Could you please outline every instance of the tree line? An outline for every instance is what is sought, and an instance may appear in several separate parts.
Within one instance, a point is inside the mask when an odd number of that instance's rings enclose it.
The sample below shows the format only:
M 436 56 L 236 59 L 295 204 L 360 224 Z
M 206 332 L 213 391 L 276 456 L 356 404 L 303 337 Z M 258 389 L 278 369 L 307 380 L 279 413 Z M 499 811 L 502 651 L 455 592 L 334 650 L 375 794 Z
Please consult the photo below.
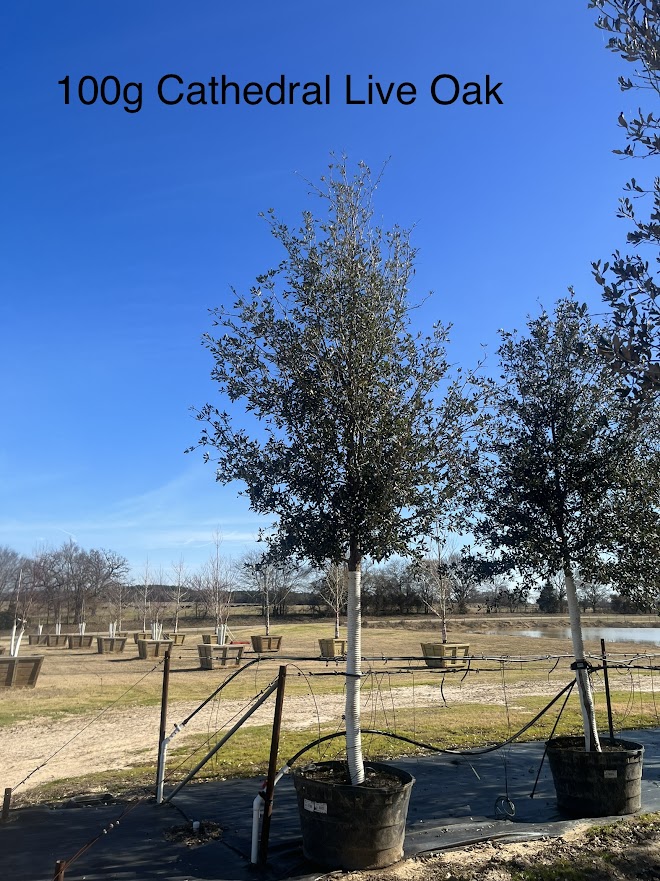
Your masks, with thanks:
M 88 620 L 116 621 L 119 629 L 129 621 L 145 630 L 157 621 L 176 631 L 182 621 L 199 623 L 211 621 L 215 627 L 228 621 L 231 610 L 234 615 L 245 605 L 257 606 L 264 621 L 295 615 L 335 619 L 337 635 L 345 622 L 347 596 L 345 568 L 329 565 L 322 570 L 292 565 L 267 564 L 255 550 L 234 561 L 221 555 L 216 545 L 207 562 L 189 571 L 181 558 L 166 569 L 145 564 L 140 576 L 131 575 L 128 561 L 116 552 L 104 549 L 83 549 L 71 540 L 54 549 L 43 549 L 28 558 L 9 547 L 0 547 L 0 628 L 10 628 L 16 616 L 30 625 L 79 625 Z M 451 615 L 514 613 L 534 611 L 552 614 L 566 613 L 566 594 L 561 578 L 548 579 L 530 592 L 528 586 L 512 583 L 502 576 L 483 577 L 476 571 L 469 572 L 469 555 L 452 550 L 438 557 L 428 556 L 420 562 L 397 558 L 381 565 L 367 564 L 363 577 L 363 613 L 372 616 L 408 617 L 418 615 L 449 619 Z M 582 580 L 578 575 L 578 596 L 583 610 L 629 613 L 647 612 L 660 613 L 660 592 L 648 593 L 644 602 L 614 592 L 604 585 Z

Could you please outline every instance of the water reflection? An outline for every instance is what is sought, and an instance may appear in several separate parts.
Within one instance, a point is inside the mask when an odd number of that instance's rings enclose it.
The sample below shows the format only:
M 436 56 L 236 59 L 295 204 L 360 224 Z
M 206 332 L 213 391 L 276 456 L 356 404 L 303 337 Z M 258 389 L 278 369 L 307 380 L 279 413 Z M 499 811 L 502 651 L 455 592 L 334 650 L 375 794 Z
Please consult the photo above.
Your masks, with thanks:
M 598 641 L 603 638 L 607 643 L 622 642 L 646 643 L 654 645 L 660 645 L 660 627 L 582 627 L 584 641 Z M 556 628 L 532 629 L 511 631 L 509 635 L 536 638 L 570 639 L 570 628 L 566 627 Z M 493 634 L 504 635 L 504 631 L 489 631 Z

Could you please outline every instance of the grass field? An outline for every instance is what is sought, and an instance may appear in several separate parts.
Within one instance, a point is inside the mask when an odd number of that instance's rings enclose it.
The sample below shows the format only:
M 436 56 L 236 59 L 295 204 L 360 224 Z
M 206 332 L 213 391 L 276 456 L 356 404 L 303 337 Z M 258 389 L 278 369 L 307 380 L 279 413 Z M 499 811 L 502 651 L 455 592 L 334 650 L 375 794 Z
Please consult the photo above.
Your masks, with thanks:
M 470 644 L 470 668 L 456 672 L 430 671 L 420 659 L 420 643 L 439 638 L 433 621 L 370 623 L 363 632 L 364 677 L 362 695 L 363 727 L 394 733 L 443 748 L 475 746 L 503 741 L 531 720 L 572 677 L 569 640 L 521 637 L 515 630 L 537 626 L 536 618 L 500 619 L 488 623 L 496 632 L 483 632 L 482 621 L 464 622 L 449 637 Z M 40 800 L 90 789 L 109 788 L 115 792 L 153 783 L 162 677 L 162 663 L 138 659 L 136 645 L 130 639 L 123 655 L 100 655 L 91 650 L 43 649 L 45 660 L 36 689 L 0 692 L 0 757 L 0 786 L 15 786 L 33 762 L 35 767 L 60 748 L 57 759 L 22 787 L 25 799 Z M 318 661 L 318 638 L 332 636 L 331 627 L 314 622 L 280 624 L 272 630 L 284 636 L 280 654 L 246 668 L 199 716 L 196 729 L 173 742 L 167 773 L 176 780 L 215 743 L 218 731 L 276 676 L 280 664 L 287 663 L 285 709 L 280 756 L 282 761 L 319 736 L 341 730 L 343 680 L 341 663 Z M 610 660 L 627 666 L 610 670 L 614 723 L 616 730 L 659 724 L 660 701 L 658 671 L 651 671 L 653 646 L 625 643 L 608 645 Z M 188 631 L 185 644 L 173 650 L 168 731 L 223 681 L 231 670 L 200 671 L 196 647 L 201 635 Z M 270 744 L 272 699 L 262 715 L 240 730 L 204 769 L 201 776 L 240 776 L 265 772 Z M 364 735 L 365 755 L 374 758 L 416 753 L 420 748 L 388 737 Z M 577 696 L 570 696 L 556 732 L 567 733 L 581 729 Z M 550 734 L 563 701 L 558 702 L 523 738 L 540 740 Z M 337 738 L 309 751 L 309 760 L 342 754 L 344 738 Z M 594 673 L 599 727 L 607 728 L 602 673 Z M 233 628 L 234 638 L 243 639 L 258 631 L 253 624 Z M 599 643 L 587 643 L 587 650 L 599 654 Z M 84 733 L 67 747 L 62 745 L 84 728 Z M 25 647 L 25 655 L 37 649 Z

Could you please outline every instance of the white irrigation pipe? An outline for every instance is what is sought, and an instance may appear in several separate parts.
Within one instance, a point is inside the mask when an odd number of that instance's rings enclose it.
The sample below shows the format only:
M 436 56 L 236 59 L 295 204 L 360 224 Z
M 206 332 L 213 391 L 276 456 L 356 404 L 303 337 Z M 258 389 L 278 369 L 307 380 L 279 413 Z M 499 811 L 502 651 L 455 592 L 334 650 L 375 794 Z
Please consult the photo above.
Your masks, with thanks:
M 165 738 L 161 744 L 159 758 L 159 764 L 157 782 L 156 803 L 160 805 L 163 801 L 163 795 L 165 768 L 167 752 L 169 743 L 182 729 L 184 725 L 175 724 L 174 728 L 170 735 Z
M 265 782 L 253 802 L 252 817 L 251 859 L 251 864 L 258 864 L 259 837 L 260 821 L 263 817 L 265 804 L 264 798 L 265 788 Z M 289 766 L 285 764 L 279 771 L 274 779 L 273 786 L 276 786 L 280 779 L 290 770 Z
M 159 751 L 159 767 L 157 781 L 157 791 L 156 795 L 157 805 L 164 802 L 163 794 L 164 780 L 167 751 L 169 743 L 208 702 L 221 690 L 238 675 L 253 664 L 258 662 L 259 659 L 250 660 L 244 667 L 238 669 L 223 682 L 220 687 L 213 692 L 211 696 L 205 700 L 184 720 L 180 723 L 175 724 L 174 728 L 170 735 L 164 739 Z M 109 626 L 116 628 L 116 623 Z

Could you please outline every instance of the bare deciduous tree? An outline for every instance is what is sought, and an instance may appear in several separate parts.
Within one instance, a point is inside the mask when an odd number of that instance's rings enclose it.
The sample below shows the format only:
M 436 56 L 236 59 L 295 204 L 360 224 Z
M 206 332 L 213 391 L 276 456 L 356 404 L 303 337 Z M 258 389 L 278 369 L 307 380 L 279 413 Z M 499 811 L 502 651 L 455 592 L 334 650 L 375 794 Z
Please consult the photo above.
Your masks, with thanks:
M 188 582 L 186 574 L 185 560 L 181 556 L 178 561 L 172 562 L 171 569 L 173 574 L 174 588 L 174 601 L 175 605 L 173 622 L 174 624 L 174 633 L 178 632 L 180 610 L 187 597 L 188 589 Z
M 213 549 L 209 558 L 193 578 L 193 585 L 203 596 L 209 612 L 213 618 L 215 631 L 219 638 L 224 632 L 227 626 L 234 589 L 234 568 L 231 562 L 221 556 L 220 549 L 222 541 L 219 533 L 215 533 L 213 537 Z
M 329 563 L 323 575 L 317 589 L 320 597 L 334 613 L 334 639 L 339 638 L 340 628 L 340 615 L 346 606 L 347 598 L 347 589 L 346 568 L 345 564 Z

